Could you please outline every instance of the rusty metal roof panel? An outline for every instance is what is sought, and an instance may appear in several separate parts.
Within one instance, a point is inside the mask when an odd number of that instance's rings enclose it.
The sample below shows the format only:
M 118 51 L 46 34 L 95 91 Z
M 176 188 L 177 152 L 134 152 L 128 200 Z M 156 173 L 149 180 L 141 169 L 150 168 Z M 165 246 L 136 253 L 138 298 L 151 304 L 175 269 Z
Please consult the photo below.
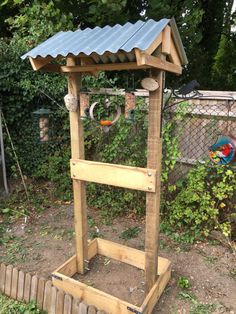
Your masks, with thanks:
M 28 52 L 21 57 L 23 59 L 30 57 L 34 58 L 39 57 L 44 58 L 50 56 L 54 58 L 61 56 L 65 57 L 70 54 L 76 56 L 82 53 L 86 55 L 96 54 L 96 55 L 101 56 L 106 52 L 115 54 L 119 51 L 123 51 L 125 54 L 131 52 L 135 47 L 143 50 L 147 49 L 170 21 L 169 19 L 163 19 L 157 22 L 151 19 L 146 21 L 138 21 L 133 24 L 129 22 L 123 25 L 117 24 L 114 27 L 106 26 L 102 28 L 96 26 L 94 29 L 88 28 L 81 30 L 79 29 L 75 31 L 60 32 L 56 34 Z

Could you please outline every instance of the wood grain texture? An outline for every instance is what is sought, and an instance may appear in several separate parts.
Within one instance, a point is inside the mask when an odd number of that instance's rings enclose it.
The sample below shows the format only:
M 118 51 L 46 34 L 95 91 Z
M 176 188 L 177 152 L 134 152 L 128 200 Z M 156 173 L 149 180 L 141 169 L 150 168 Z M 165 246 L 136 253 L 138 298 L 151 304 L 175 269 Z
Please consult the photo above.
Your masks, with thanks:
M 63 314 L 64 308 L 64 302 L 65 292 L 63 290 L 59 290 L 57 293 L 56 306 L 56 313 L 59 314 Z
M 37 300 L 37 296 L 38 282 L 38 276 L 36 275 L 35 274 L 32 278 L 31 285 L 30 298 L 31 302 L 32 300 L 36 301 Z
M 66 294 L 64 298 L 64 312 L 62 313 L 67 314 L 71 314 L 72 310 L 72 297 L 70 295 Z
M 79 160 L 71 159 L 71 174 L 72 178 L 85 181 L 92 182 L 116 186 L 126 188 L 144 191 L 155 192 L 156 176 L 156 170 L 143 168 L 125 166 L 84 160 Z
M 44 297 L 43 306 L 43 310 L 47 311 L 49 312 L 51 307 L 51 303 L 52 287 L 52 283 L 50 280 L 46 282 L 45 287 Z
M 28 272 L 25 276 L 24 289 L 24 294 L 23 299 L 25 302 L 29 302 L 30 300 L 31 283 L 31 276 Z
M 171 53 L 171 28 L 168 24 L 164 29 L 162 33 L 163 33 L 162 48 L 161 50 L 163 54 L 168 55 Z
M 23 271 L 19 271 L 18 281 L 17 296 L 17 300 L 19 300 L 19 301 L 23 300 L 24 292 L 24 287 L 25 277 L 25 273 Z
M 18 283 L 18 273 L 19 273 L 17 268 L 13 268 L 12 277 L 11 292 L 11 298 L 16 299 L 17 299 L 17 295 Z
M 49 313 L 52 314 L 57 314 L 56 309 L 56 305 L 58 289 L 56 287 L 52 286 L 51 293 L 51 298 L 50 302 L 51 301 Z
M 79 306 L 80 300 L 77 298 L 73 298 L 72 305 L 72 314 L 78 314 L 79 312 Z
M 5 289 L 5 285 L 6 273 L 6 265 L 2 263 L 0 267 L 0 293 L 4 293 Z
M 153 70 L 152 75 L 158 82 L 160 87 L 157 91 L 150 92 L 149 103 L 148 130 L 148 140 L 147 167 L 156 169 L 158 174 L 156 184 L 156 193 L 146 193 L 146 221 L 145 244 L 146 261 L 145 264 L 145 278 L 146 294 L 150 291 L 156 281 L 157 277 L 156 270 L 158 266 L 157 263 L 158 254 L 159 230 L 160 218 L 159 220 L 160 212 L 160 178 L 161 168 L 162 146 L 162 142 L 160 137 L 161 129 L 161 111 L 162 105 L 163 83 L 163 72 Z
M 86 197 L 85 182 L 73 180 L 74 209 L 75 231 L 76 250 L 77 262 L 77 271 L 83 274 L 85 271 L 85 262 L 88 258 L 87 229 L 88 231 L 87 220 L 87 210 Z M 82 122 L 80 118 L 80 112 L 78 107 L 77 112 L 70 112 L 70 124 L 71 146 L 71 154 L 73 159 L 84 159 L 84 134 Z M 79 98 L 80 82 L 81 78 L 80 74 L 74 73 L 70 73 L 68 76 L 68 93 L 74 95 L 78 100 Z M 76 66 L 76 60 L 73 58 L 67 58 L 67 65 L 72 67 Z
M 37 304 L 40 309 L 44 308 L 43 307 L 44 296 L 45 288 L 45 279 L 43 278 L 39 278 L 38 283 L 37 298 Z
M 11 289 L 12 279 L 13 266 L 12 265 L 8 265 L 6 268 L 6 274 L 5 285 L 5 289 L 4 293 L 8 296 L 10 297 L 11 293 Z

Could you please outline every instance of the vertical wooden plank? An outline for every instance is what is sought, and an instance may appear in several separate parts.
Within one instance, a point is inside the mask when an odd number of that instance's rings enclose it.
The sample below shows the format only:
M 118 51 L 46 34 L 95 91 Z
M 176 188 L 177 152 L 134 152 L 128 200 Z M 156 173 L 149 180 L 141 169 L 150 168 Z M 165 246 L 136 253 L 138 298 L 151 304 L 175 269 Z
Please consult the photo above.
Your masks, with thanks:
M 37 275 L 35 275 L 32 277 L 31 286 L 30 298 L 31 302 L 32 300 L 36 301 L 37 299 L 37 295 L 38 283 L 38 279 Z
M 79 312 L 79 308 L 80 300 L 76 298 L 73 298 L 72 305 L 72 314 L 78 314 Z
M 4 293 L 5 289 L 5 285 L 6 273 L 6 265 L 2 263 L 0 267 L 0 293 Z
M 30 296 L 31 284 L 31 276 L 28 272 L 25 276 L 24 291 L 23 299 L 27 304 L 30 300 Z
M 87 212 L 86 197 L 85 182 L 73 179 L 74 208 L 75 224 L 76 243 L 77 269 L 78 272 L 83 274 L 85 271 L 85 262 L 88 258 L 87 228 Z M 80 110 L 78 107 L 76 112 L 70 111 L 70 123 L 71 145 L 71 152 L 72 158 L 79 159 L 84 159 L 84 141 L 83 126 L 82 122 L 80 118 Z M 77 73 L 68 73 L 68 92 L 74 96 L 79 100 L 79 95 L 81 75 Z M 67 65 L 70 66 L 76 65 L 76 62 L 74 58 L 67 57 Z
M 37 304 L 38 308 L 42 309 L 43 308 L 44 294 L 45 284 L 45 280 L 44 278 L 40 278 L 38 281 L 38 285 L 37 298 Z
M 88 305 L 82 302 L 79 304 L 79 314 L 87 314 L 88 312 Z
M 148 142 L 147 146 L 148 150 L 147 157 L 147 167 L 152 168 L 157 170 L 157 178 L 156 193 L 147 193 L 146 198 L 146 223 L 145 246 L 145 283 L 146 293 L 148 293 L 156 281 L 157 276 L 158 244 L 159 227 L 160 221 L 159 222 L 160 202 L 160 176 L 161 168 L 162 146 L 160 135 L 161 129 L 161 113 L 164 72 L 155 70 L 152 70 L 153 78 L 157 80 L 159 87 L 156 91 L 150 92 L 149 105 L 148 132 Z
M 23 300 L 24 293 L 24 289 L 25 275 L 23 271 L 19 271 L 18 281 L 17 296 L 17 300 L 21 301 L 22 300 Z
M 57 293 L 58 291 L 56 287 L 52 286 L 51 293 L 51 303 L 49 313 L 52 314 L 58 314 L 56 313 L 56 309 Z
M 60 290 L 58 290 L 56 302 L 56 313 L 59 314 L 63 314 L 64 306 L 64 298 L 65 294 L 64 291 Z
M 44 310 L 48 312 L 49 312 L 51 305 L 51 301 L 52 287 L 52 283 L 50 280 L 46 282 L 45 287 L 44 293 L 43 310 Z
M 66 294 L 64 300 L 64 314 L 71 314 L 72 310 L 72 297 L 70 295 Z
M 12 275 L 13 267 L 12 265 L 8 265 L 6 268 L 6 276 L 5 289 L 5 293 L 8 297 L 9 296 L 11 295 L 11 291 Z
M 91 305 L 88 307 L 88 314 L 97 314 L 97 310 L 95 306 Z
M 15 299 L 16 301 L 17 297 L 18 281 L 18 270 L 17 268 L 13 268 L 12 277 L 11 292 L 11 298 Z

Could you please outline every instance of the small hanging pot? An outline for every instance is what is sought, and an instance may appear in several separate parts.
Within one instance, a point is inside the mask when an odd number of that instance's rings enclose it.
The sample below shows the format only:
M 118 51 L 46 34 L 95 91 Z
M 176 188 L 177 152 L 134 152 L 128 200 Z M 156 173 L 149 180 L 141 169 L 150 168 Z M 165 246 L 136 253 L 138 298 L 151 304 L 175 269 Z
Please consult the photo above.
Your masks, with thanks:
M 229 164 L 233 162 L 236 162 L 236 137 L 235 137 L 231 135 L 220 135 L 217 140 L 209 149 L 209 156 L 212 162 L 219 165 L 224 165 Z

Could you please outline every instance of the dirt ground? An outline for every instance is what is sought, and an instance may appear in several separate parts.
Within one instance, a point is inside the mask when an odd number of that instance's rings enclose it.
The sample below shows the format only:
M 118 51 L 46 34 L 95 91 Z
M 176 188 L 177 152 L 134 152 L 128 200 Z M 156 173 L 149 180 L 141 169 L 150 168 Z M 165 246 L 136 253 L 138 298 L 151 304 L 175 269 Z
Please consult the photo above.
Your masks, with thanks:
M 193 314 L 224 313 L 236 314 L 236 257 L 234 252 L 230 247 L 215 240 L 210 240 L 192 245 L 179 245 L 170 240 L 166 235 L 160 234 L 160 255 L 171 260 L 173 266 L 171 281 L 155 308 L 153 313 L 166 314 L 189 313 Z M 58 205 L 49 209 L 28 222 L 23 218 L 10 225 L 6 235 L 6 239 L 0 247 L 0 262 L 11 264 L 25 271 L 35 273 L 46 278 L 50 278 L 50 274 L 65 261 L 74 254 L 74 237 L 72 205 Z M 144 294 L 144 275 L 143 271 L 133 267 L 98 255 L 90 264 L 91 271 L 85 277 L 79 276 L 80 280 L 111 294 L 138 305 L 142 303 Z M 115 219 L 110 225 L 104 224 L 99 211 L 89 210 L 88 217 L 90 238 L 97 236 L 139 249 L 144 250 L 144 220 L 138 220 L 131 216 Z M 183 284 L 186 280 L 189 287 L 185 290 Z M 124 234 L 125 230 L 132 231 Z

